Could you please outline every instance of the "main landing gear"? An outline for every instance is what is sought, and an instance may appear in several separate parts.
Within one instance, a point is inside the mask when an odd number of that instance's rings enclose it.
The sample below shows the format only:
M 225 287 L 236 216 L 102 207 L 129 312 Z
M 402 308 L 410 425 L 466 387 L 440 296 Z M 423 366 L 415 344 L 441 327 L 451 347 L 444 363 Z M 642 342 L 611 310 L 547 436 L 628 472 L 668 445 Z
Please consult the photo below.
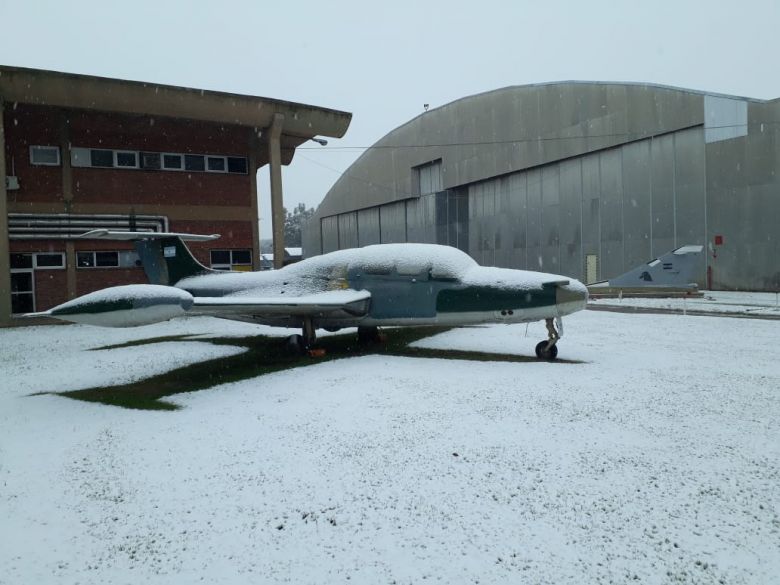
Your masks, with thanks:
M 297 334 L 289 336 L 286 343 L 288 350 L 292 353 L 302 355 L 310 351 L 316 341 L 316 333 L 311 317 L 304 317 L 301 335 Z
M 555 360 L 558 354 L 557 341 L 561 338 L 563 330 L 561 318 L 556 318 L 555 321 L 551 318 L 547 318 L 545 322 L 548 333 L 548 339 L 537 344 L 535 350 L 536 356 L 540 359 L 551 361 Z M 556 323 L 558 327 L 556 331 Z
M 288 337 L 286 341 L 286 346 L 288 351 L 293 354 L 302 355 L 308 354 L 313 357 L 319 357 L 324 355 L 325 349 L 314 349 L 314 345 L 316 341 L 316 332 L 311 318 L 306 317 L 303 321 L 302 326 L 302 334 L 295 334 Z M 364 346 L 382 342 L 386 339 L 383 334 L 379 332 L 378 328 L 374 326 L 369 327 L 363 326 L 357 327 L 358 344 Z
M 369 345 L 380 342 L 384 340 L 383 336 L 375 326 L 359 326 L 357 329 L 358 341 L 359 345 Z

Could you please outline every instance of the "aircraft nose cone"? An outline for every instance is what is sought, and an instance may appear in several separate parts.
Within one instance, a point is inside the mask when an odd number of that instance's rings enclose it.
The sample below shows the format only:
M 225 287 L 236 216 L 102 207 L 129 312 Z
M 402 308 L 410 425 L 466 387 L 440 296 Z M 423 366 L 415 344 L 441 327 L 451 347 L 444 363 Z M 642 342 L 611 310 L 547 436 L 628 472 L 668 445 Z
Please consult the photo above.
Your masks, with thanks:
M 568 284 L 558 286 L 556 292 L 556 302 L 560 315 L 572 313 L 586 308 L 588 296 L 588 292 L 586 287 L 578 281 L 574 280 Z

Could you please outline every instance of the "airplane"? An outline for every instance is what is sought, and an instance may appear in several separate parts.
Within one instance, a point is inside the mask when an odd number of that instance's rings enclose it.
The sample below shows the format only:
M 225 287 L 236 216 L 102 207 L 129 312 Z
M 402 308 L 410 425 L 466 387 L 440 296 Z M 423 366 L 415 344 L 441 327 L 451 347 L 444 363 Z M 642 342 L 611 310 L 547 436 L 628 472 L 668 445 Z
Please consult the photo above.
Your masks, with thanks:
M 676 288 L 686 290 L 693 290 L 697 288 L 695 281 L 695 272 L 700 266 L 699 256 L 703 249 L 703 245 L 684 245 L 648 262 L 640 265 L 621 275 L 606 281 L 588 283 L 588 287 L 635 288 Z
M 562 317 L 585 308 L 588 295 L 586 287 L 576 280 L 554 274 L 481 266 L 465 253 L 453 247 L 430 244 L 384 244 L 341 250 L 306 259 L 278 270 L 255 272 L 234 272 L 209 269 L 198 262 L 183 242 L 213 240 L 217 235 L 101 230 L 86 232 L 81 238 L 134 241 L 150 284 L 117 286 L 93 292 L 31 316 L 44 316 L 77 323 L 111 327 L 128 327 L 160 322 L 185 314 L 206 315 L 267 325 L 301 329 L 301 334 L 288 337 L 290 349 L 303 353 L 313 347 L 319 327 L 328 331 L 357 326 L 359 340 L 364 343 L 378 340 L 379 326 L 464 326 L 488 323 L 519 323 L 544 320 L 549 337 L 535 345 L 537 358 L 554 361 L 558 353 L 557 343 L 562 334 Z

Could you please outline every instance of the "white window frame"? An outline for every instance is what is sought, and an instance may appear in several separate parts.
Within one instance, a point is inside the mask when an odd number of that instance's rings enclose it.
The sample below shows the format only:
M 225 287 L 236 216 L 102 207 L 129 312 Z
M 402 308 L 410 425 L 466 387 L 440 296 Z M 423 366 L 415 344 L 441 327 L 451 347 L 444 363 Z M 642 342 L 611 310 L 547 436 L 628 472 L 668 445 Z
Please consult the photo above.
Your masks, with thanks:
M 189 173 L 196 172 L 196 173 L 203 172 L 207 172 L 207 159 L 208 155 L 201 154 L 195 153 L 185 153 L 182 157 L 183 165 L 183 169 L 187 172 L 191 172 Z M 204 170 L 192 170 L 186 169 L 186 156 L 197 157 L 202 157 L 204 164 Z
M 42 252 L 38 253 L 33 253 L 33 268 L 36 270 L 58 270 L 65 269 L 65 253 L 61 252 Z M 61 260 L 61 264 L 58 266 L 38 266 L 38 257 L 43 255 L 50 256 L 58 255 Z
M 120 268 L 119 251 L 115 250 L 78 250 L 76 253 L 76 268 L 82 270 L 105 269 L 115 269 Z M 116 255 L 117 265 L 107 266 L 98 266 L 96 260 L 96 253 L 112 253 Z M 79 266 L 78 259 L 79 254 L 92 254 L 92 266 Z
M 31 276 L 31 291 L 13 292 L 12 290 L 10 297 L 12 299 L 14 295 L 23 295 L 32 294 L 32 304 L 33 312 L 35 312 L 37 305 L 36 292 L 35 279 L 34 268 L 30 268 L 16 269 L 10 269 L 10 274 L 21 273 L 29 273 Z M 12 313 L 15 315 L 17 313 Z
M 114 168 L 125 169 L 136 169 L 140 168 L 140 155 L 138 151 L 124 150 L 113 150 Z M 135 162 L 134 166 L 120 165 L 118 161 L 118 154 L 133 154 L 135 158 Z
M 132 169 L 141 170 L 197 173 L 232 174 L 249 175 L 249 160 L 246 156 L 193 153 L 186 153 L 132 150 L 108 148 L 70 147 L 71 166 L 75 167 L 112 169 Z M 112 167 L 92 166 L 92 151 L 112 151 Z M 204 170 L 186 170 L 185 156 L 203 157 L 204 163 Z M 160 167 L 156 169 L 141 166 L 142 154 L 153 155 L 160 155 Z M 228 158 L 242 159 L 247 172 L 230 172 Z M 133 154 L 135 158 L 135 166 L 119 166 L 118 161 L 119 154 Z M 177 168 L 165 166 L 165 156 L 177 158 L 181 166 Z M 223 166 L 221 170 L 209 168 L 209 162 L 213 159 L 218 159 L 222 161 Z M 60 162 L 59 147 L 34 147 L 29 148 L 57 148 L 58 159 Z M 51 163 L 34 163 L 43 165 L 58 166 Z M 32 160 L 32 149 L 30 155 Z
M 116 168 L 115 162 L 116 158 L 114 149 L 110 148 L 89 148 L 89 167 L 99 169 L 111 169 Z M 110 166 L 96 165 L 92 164 L 92 154 L 96 151 L 111 152 L 112 165 Z
M 184 158 L 183 154 L 179 153 L 164 152 L 160 153 L 161 159 L 161 170 L 170 171 L 180 172 L 184 171 Z M 165 166 L 165 157 L 167 156 L 178 157 L 180 164 L 180 168 L 173 168 Z
M 128 269 L 131 268 L 136 268 L 141 265 L 136 263 L 140 261 L 140 256 L 136 251 L 132 250 L 118 250 L 118 261 L 119 263 L 118 268 Z
M 163 170 L 162 163 L 162 153 L 158 152 L 145 150 L 146 151 L 138 151 L 138 159 L 139 169 L 146 171 L 157 172 Z M 159 167 L 156 168 L 152 167 L 141 167 L 140 163 L 144 154 L 149 155 L 159 155 Z
M 30 164 L 36 166 L 61 166 L 61 161 L 60 150 L 59 146 L 43 145 L 31 145 L 29 148 Z M 34 152 L 37 151 L 56 151 L 56 163 L 48 162 L 36 162 L 34 159 Z
M 205 155 L 205 172 L 226 174 L 228 171 L 227 156 L 217 155 L 209 155 Z M 209 169 L 209 163 L 210 159 L 221 159 L 223 162 L 223 169 L 221 170 Z
M 216 252 L 228 252 L 230 257 L 230 264 L 218 263 L 217 264 L 211 263 L 210 267 L 217 270 L 224 270 L 233 271 L 235 266 L 247 266 L 252 267 L 252 250 L 249 248 L 243 248 L 239 249 L 214 249 L 210 250 L 209 259 L 211 261 L 211 253 Z M 239 263 L 234 261 L 233 254 L 237 251 L 243 252 L 245 251 L 249 252 L 250 258 L 248 263 L 243 262 Z
M 70 150 L 71 167 L 78 168 L 91 168 L 91 149 L 86 147 L 71 147 Z

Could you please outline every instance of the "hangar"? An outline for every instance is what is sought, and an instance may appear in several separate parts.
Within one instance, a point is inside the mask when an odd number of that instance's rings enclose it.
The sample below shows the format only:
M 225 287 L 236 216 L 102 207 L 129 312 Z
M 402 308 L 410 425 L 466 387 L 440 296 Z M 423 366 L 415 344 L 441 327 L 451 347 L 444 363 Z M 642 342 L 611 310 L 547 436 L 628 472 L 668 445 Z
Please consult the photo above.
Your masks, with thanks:
M 260 268 L 256 170 L 269 164 L 274 234 L 283 234 L 281 165 L 290 165 L 297 146 L 317 136 L 342 137 L 352 117 L 346 112 L 269 98 L 41 70 L 0 66 L 0 325 L 11 323 L 11 314 L 45 310 L 74 297 L 109 286 L 147 281 L 131 243 L 80 240 L 76 236 L 94 228 L 222 234 L 218 241 L 193 245 L 193 252 L 203 264 L 220 269 L 256 269 Z M 277 237 L 274 257 L 280 268 L 284 259 L 283 237 Z
M 428 242 L 457 246 L 481 264 L 562 273 L 589 282 L 608 279 L 687 243 L 705 245 L 696 276 L 700 288 L 770 291 L 780 290 L 780 99 L 762 100 L 650 84 L 569 81 L 509 87 L 467 97 L 425 112 L 386 135 L 362 154 L 330 189 L 303 235 L 305 257 L 338 249 L 388 242 Z

